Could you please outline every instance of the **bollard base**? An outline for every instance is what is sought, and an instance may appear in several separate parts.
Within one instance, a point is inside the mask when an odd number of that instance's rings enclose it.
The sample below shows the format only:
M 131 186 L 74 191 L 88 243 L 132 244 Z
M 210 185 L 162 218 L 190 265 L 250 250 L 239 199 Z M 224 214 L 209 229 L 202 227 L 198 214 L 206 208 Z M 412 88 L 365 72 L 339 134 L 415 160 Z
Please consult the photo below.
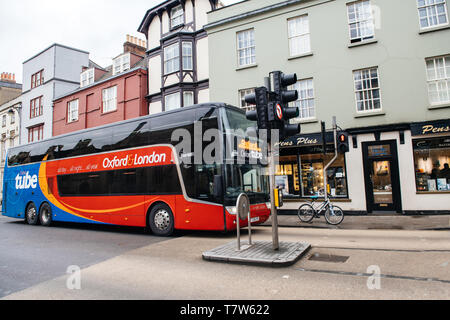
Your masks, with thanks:
M 203 253 L 203 259 L 209 261 L 244 264 L 277 267 L 286 267 L 294 264 L 312 247 L 307 243 L 302 243 L 280 242 L 279 250 L 273 250 L 272 242 L 266 241 L 258 241 L 244 250 L 238 251 L 236 249 L 236 241 L 227 244 Z

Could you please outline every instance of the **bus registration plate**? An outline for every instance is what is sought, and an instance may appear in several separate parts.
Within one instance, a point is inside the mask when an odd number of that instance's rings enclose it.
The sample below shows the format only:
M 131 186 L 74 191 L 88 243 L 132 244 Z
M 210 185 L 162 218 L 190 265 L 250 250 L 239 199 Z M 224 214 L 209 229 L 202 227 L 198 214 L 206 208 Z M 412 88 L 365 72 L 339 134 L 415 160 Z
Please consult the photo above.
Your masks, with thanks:
M 257 222 L 261 219 L 258 217 L 254 217 L 256 218 L 251 218 L 250 222 L 251 220 L 251 223 Z

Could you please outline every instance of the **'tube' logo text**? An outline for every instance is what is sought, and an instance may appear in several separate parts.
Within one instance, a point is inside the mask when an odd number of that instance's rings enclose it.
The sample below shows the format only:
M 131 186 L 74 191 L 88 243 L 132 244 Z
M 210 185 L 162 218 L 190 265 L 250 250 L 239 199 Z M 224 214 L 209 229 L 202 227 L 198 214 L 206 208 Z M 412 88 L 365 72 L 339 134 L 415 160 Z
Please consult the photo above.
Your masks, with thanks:
M 37 187 L 37 182 L 38 180 L 37 175 L 30 175 L 28 171 L 24 176 L 19 174 L 16 176 L 15 181 L 15 185 L 16 189 L 31 189 L 29 188 L 36 189 Z

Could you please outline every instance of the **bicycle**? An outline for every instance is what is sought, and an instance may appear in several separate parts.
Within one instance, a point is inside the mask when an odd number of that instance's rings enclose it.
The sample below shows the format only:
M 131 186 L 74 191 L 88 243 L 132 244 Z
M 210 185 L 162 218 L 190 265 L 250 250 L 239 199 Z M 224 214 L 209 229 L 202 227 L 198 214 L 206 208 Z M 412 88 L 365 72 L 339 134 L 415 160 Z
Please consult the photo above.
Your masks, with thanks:
M 327 223 L 331 225 L 338 225 L 342 223 L 344 219 L 344 214 L 343 210 L 339 207 L 334 205 L 330 202 L 329 197 L 327 200 L 315 207 L 316 200 L 320 197 L 316 196 L 311 198 L 311 203 L 306 203 L 299 207 L 298 212 L 298 216 L 301 221 L 307 223 L 311 222 L 314 218 L 318 218 L 323 211 Z

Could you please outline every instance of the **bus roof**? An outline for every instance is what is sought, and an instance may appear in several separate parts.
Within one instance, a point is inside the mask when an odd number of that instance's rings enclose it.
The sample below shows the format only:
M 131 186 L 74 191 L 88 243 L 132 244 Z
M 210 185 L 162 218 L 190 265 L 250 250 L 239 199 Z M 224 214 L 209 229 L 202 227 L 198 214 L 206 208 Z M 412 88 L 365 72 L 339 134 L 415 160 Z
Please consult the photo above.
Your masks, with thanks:
M 104 129 L 123 124 L 130 123 L 136 121 L 146 120 L 155 118 L 162 117 L 176 113 L 190 112 L 190 111 L 205 107 L 212 108 L 228 108 L 242 113 L 246 113 L 243 109 L 224 103 L 219 103 L 209 102 L 211 103 L 206 103 L 194 105 L 160 113 L 156 114 L 143 116 L 127 120 L 111 123 L 101 126 L 80 130 L 62 135 L 54 136 L 50 138 L 27 144 L 20 145 L 9 149 L 9 153 L 14 150 L 22 148 L 25 146 L 31 146 L 39 144 L 48 142 L 54 140 L 86 133 L 96 130 Z

